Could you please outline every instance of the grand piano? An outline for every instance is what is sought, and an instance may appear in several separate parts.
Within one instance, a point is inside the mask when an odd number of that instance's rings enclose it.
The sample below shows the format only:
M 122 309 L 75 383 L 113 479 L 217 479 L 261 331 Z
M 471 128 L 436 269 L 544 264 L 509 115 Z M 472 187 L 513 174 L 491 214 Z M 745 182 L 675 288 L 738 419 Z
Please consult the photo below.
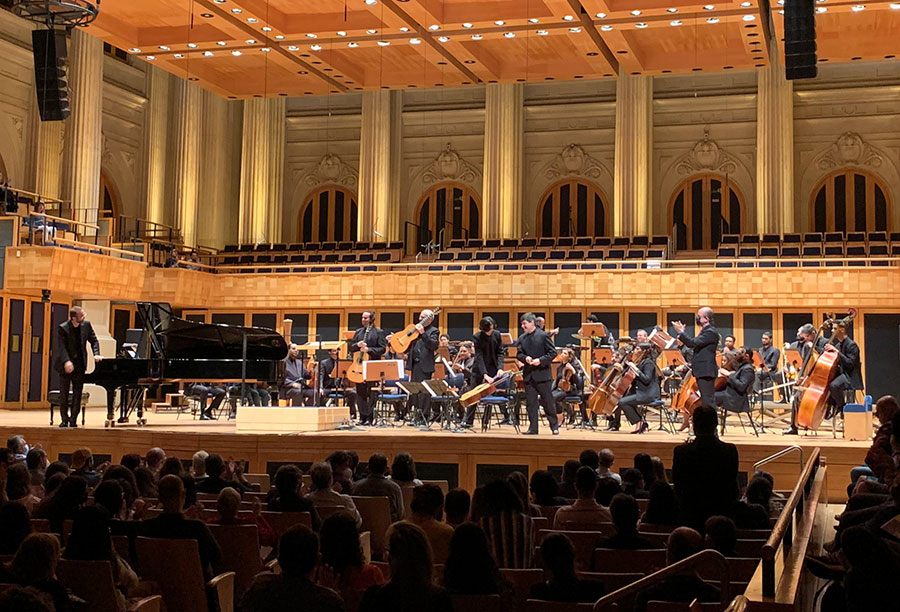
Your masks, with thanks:
M 146 389 L 180 381 L 261 381 L 274 383 L 283 378 L 284 360 L 289 349 L 283 336 L 272 329 L 191 322 L 175 316 L 168 303 L 138 302 L 137 319 L 143 326 L 139 341 L 133 350 L 120 352 L 120 357 L 98 361 L 93 372 L 86 375 L 85 382 L 103 386 L 107 393 L 107 428 L 115 425 L 115 394 L 120 391 L 120 423 L 127 422 L 130 411 L 136 408 L 138 425 L 146 424 L 143 415 L 143 396 Z

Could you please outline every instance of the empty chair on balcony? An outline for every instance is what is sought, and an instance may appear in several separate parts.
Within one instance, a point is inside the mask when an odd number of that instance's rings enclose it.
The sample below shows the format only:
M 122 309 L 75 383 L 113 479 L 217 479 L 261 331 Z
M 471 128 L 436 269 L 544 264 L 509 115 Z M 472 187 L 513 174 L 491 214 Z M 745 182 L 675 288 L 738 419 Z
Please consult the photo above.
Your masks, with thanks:
M 564 260 L 566 257 L 566 251 L 558 249 L 551 249 L 548 254 L 548 258 L 551 260 Z
M 481 239 L 470 239 L 466 241 L 466 248 L 471 249 L 481 249 L 484 245 L 484 241 Z
M 356 263 L 356 254 L 352 253 L 345 253 L 340 255 L 339 261 L 342 263 Z
M 271 250 L 271 244 L 265 243 L 259 243 L 254 246 L 254 251 L 257 252 L 267 252 Z
M 805 233 L 803 236 L 803 244 L 812 243 L 821 243 L 823 239 L 822 233 L 814 232 L 812 233 Z
M 323 262 L 328 263 L 337 263 L 339 258 L 339 254 L 334 252 L 330 253 L 326 253 L 323 258 Z
M 238 249 L 241 252 L 249 252 L 253 250 L 253 245 L 251 244 L 241 244 Z
M 459 251 L 456 255 L 456 261 L 471 261 L 473 258 L 473 252 L 469 251 Z
M 587 259 L 605 259 L 605 249 L 589 249 L 586 255 Z
M 781 241 L 781 238 L 779 234 L 763 234 L 760 241 L 761 245 L 779 245 Z
M 802 249 L 802 257 L 816 258 L 822 257 L 822 246 L 817 244 L 804 242 Z
M 776 244 L 776 245 L 769 244 L 767 245 L 760 246 L 759 251 L 759 256 L 763 258 L 777 258 L 779 254 L 780 247 Z
M 720 240 L 720 244 L 733 244 L 737 245 L 740 241 L 740 236 L 736 234 L 723 234 Z
M 386 252 L 374 253 L 374 261 L 380 263 L 386 263 L 391 261 L 392 257 L 391 253 Z
M 224 252 L 228 253 L 233 252 L 237 252 L 238 248 L 238 245 L 234 244 L 229 244 L 224 246 L 223 251 Z
M 582 236 L 574 239 L 573 246 L 578 247 L 588 247 L 592 246 L 593 240 L 590 236 Z
M 645 235 L 641 235 L 632 237 L 630 242 L 631 246 L 648 246 L 650 243 L 650 237 Z
M 825 257 L 845 257 L 845 248 L 843 243 L 832 243 L 824 245 L 823 252 Z M 857 255 L 865 255 L 865 245 L 859 246 L 851 246 L 847 247 L 846 255 L 851 256 L 856 256 L 851 254 L 851 250 L 861 249 L 861 253 L 856 251 Z
M 566 260 L 583 260 L 585 257 L 585 251 L 581 249 L 573 249 L 568 251 L 566 255 Z
M 802 238 L 801 234 L 797 233 L 785 233 L 782 237 L 782 244 L 799 244 L 802 242 Z
M 510 259 L 510 253 L 507 251 L 496 251 L 492 253 L 492 260 L 497 261 L 506 261 Z
M 536 246 L 540 248 L 550 248 L 554 247 L 556 243 L 556 238 L 545 237 L 539 239 Z
M 547 251 L 541 250 L 534 250 L 528 254 L 528 260 L 546 260 L 548 255 Z
M 322 262 L 322 255 L 317 253 L 313 253 L 308 255 L 307 256 L 307 263 L 318 263 Z
M 501 244 L 503 248 L 518 248 L 519 244 L 519 239 L 503 239 Z
M 738 258 L 754 258 L 759 256 L 759 251 L 758 247 L 754 246 L 742 246 L 738 249 Z
M 556 240 L 556 247 L 563 248 L 571 248 L 574 244 L 574 237 L 561 237 Z
M 533 237 L 529 238 L 524 238 L 520 241 L 519 248 L 534 248 L 537 244 L 537 239 Z
M 790 245 L 783 245 L 781 248 L 781 258 L 800 258 L 800 251 L 801 247 L 798 245 L 792 244 Z
M 501 247 L 501 239 L 485 239 L 484 242 L 484 248 L 489 249 L 495 249 Z
M 666 254 L 665 248 L 649 248 L 646 253 L 646 259 L 665 259 L 665 252 Z
M 844 242 L 845 238 L 844 234 L 841 232 L 826 232 L 824 235 L 824 242 L 829 243 Z M 846 239 L 851 240 L 849 235 L 848 235 Z M 863 242 L 864 240 L 864 234 L 863 236 Z
M 454 252 L 443 251 L 438 254 L 437 261 L 454 261 Z
M 255 259 L 255 263 L 258 264 L 266 264 L 271 262 L 271 255 L 264 254 L 266 255 L 257 255 Z
M 520 251 L 515 251 L 511 253 L 510 261 L 523 261 L 528 259 L 528 252 L 523 250 L 518 250 Z
M 607 250 L 606 259 L 624 259 L 626 252 L 624 248 L 613 246 Z
M 465 240 L 459 239 L 454 239 L 449 242 L 448 247 L 450 249 L 463 249 L 466 245 Z
M 609 247 L 612 243 L 612 238 L 605 236 L 599 236 L 594 238 L 593 246 L 598 247 Z
M 849 232 L 846 236 L 846 242 L 851 243 L 865 243 L 867 238 L 865 232 Z M 826 242 L 828 241 L 826 237 Z
M 755 234 L 746 234 L 741 236 L 740 243 L 742 245 L 758 245 L 760 241 L 759 235 Z
M 646 254 L 646 250 L 642 248 L 631 248 L 627 250 L 626 259 L 633 260 L 640 259 L 644 259 Z
M 655 235 L 650 237 L 650 246 L 657 246 L 668 247 L 668 236 L 664 235 Z
M 354 250 L 354 243 L 349 241 L 343 241 L 337 243 L 337 250 L 344 251 Z
M 841 248 L 841 254 L 838 256 L 844 256 L 845 253 L 847 257 L 865 257 L 867 254 L 867 249 L 865 244 L 848 244 L 846 249 Z M 834 247 L 833 245 L 826 245 L 825 250 L 826 255 L 829 255 L 829 249 Z
M 474 254 L 474 261 L 487 261 L 491 259 L 491 252 L 487 251 L 476 251 Z
M 627 247 L 630 243 L 630 238 L 626 237 L 615 237 L 611 239 L 611 246 Z
M 717 258 L 735 258 L 737 254 L 737 250 L 735 246 L 728 245 L 724 245 L 720 244 L 717 250 Z
M 357 261 L 360 263 L 366 263 L 374 261 L 374 257 L 373 253 L 359 253 L 357 256 Z

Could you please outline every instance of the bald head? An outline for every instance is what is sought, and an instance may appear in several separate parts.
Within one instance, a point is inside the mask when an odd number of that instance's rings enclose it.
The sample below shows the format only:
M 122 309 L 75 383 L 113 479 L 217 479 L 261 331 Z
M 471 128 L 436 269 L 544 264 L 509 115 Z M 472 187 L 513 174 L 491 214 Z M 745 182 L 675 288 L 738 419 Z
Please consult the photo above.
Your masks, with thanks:
M 714 314 L 713 309 L 707 306 L 708 307 L 701 307 L 698 311 L 698 317 L 700 325 L 704 326 L 708 324 L 712 325 Z
M 671 565 L 689 557 L 702 549 L 703 545 L 703 538 L 696 530 L 686 527 L 677 527 L 670 535 L 667 542 L 667 565 Z

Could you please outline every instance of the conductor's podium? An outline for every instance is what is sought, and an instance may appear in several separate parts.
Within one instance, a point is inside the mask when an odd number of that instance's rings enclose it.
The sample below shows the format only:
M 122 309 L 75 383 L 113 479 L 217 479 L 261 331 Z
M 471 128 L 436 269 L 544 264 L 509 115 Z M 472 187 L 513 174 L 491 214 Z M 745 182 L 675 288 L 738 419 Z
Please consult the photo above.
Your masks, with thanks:
M 286 433 L 299 432 L 309 432 L 333 430 L 343 423 L 349 421 L 349 407 L 309 407 L 299 406 L 295 407 L 285 406 L 260 407 L 254 406 L 240 406 L 237 411 L 236 423 L 238 432 L 282 432 Z

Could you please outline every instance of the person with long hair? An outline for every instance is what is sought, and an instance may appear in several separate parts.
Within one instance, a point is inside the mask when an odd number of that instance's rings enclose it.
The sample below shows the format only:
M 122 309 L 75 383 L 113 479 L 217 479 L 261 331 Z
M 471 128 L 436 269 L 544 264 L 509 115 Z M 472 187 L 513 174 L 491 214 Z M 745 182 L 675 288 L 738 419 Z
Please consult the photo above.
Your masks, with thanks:
M 567 536 L 562 533 L 554 533 L 545 538 L 540 548 L 541 552 L 541 559 L 546 577 L 545 581 L 531 586 L 529 594 L 530 598 L 548 601 L 583 603 L 594 602 L 604 595 L 604 587 L 602 582 L 578 579 L 575 569 L 575 553 L 573 545 Z
M 63 524 L 66 519 L 73 519 L 77 510 L 87 501 L 87 482 L 81 476 L 67 476 L 54 495 L 47 503 L 40 506 L 35 514 L 35 518 L 45 518 L 50 521 L 51 531 L 58 534 L 62 534 Z
M 419 486 L 423 482 L 417 478 L 415 463 L 411 454 L 405 451 L 399 453 L 395 456 L 391 466 L 391 479 L 400 486 Z
M 475 523 L 465 523 L 456 528 L 450 542 L 450 551 L 445 564 L 443 578 L 443 585 L 451 594 L 468 595 L 486 595 L 499 594 L 503 600 L 510 604 L 512 599 L 512 586 L 502 578 L 493 557 L 484 531 Z M 505 608 L 510 609 L 511 605 L 506 605 Z
M 534 550 L 534 524 L 531 517 L 524 514 L 521 499 L 506 481 L 495 481 L 483 487 L 479 513 L 479 523 L 486 534 L 495 559 L 501 568 L 526 568 L 530 566 Z
M 56 612 L 73 612 L 77 609 L 72 604 L 78 601 L 56 577 L 56 570 L 60 556 L 60 544 L 56 535 L 45 533 L 32 533 L 23 540 L 12 562 L 3 565 L 0 569 L 0 583 L 11 583 L 34 588 L 50 596 L 53 600 Z
M 389 610 L 393 612 L 452 612 L 453 608 L 450 598 L 445 589 L 435 586 L 433 582 L 433 574 L 434 570 L 432 552 L 425 534 L 417 525 L 404 521 L 392 524 L 386 535 L 388 543 L 388 555 L 391 572 L 390 580 L 384 585 L 371 587 L 367 590 L 359 607 L 359 612 L 381 612 Z
M 650 488 L 648 506 L 641 519 L 641 524 L 666 525 L 678 525 L 678 502 L 674 490 L 669 484 L 657 480 Z
M 359 532 L 355 521 L 348 515 L 341 513 L 335 513 L 323 522 L 319 533 L 321 558 L 318 573 L 318 583 L 333 589 L 339 593 L 345 601 L 359 601 L 361 595 L 371 586 L 384 584 L 385 580 L 382 571 L 376 566 L 364 561 Z

